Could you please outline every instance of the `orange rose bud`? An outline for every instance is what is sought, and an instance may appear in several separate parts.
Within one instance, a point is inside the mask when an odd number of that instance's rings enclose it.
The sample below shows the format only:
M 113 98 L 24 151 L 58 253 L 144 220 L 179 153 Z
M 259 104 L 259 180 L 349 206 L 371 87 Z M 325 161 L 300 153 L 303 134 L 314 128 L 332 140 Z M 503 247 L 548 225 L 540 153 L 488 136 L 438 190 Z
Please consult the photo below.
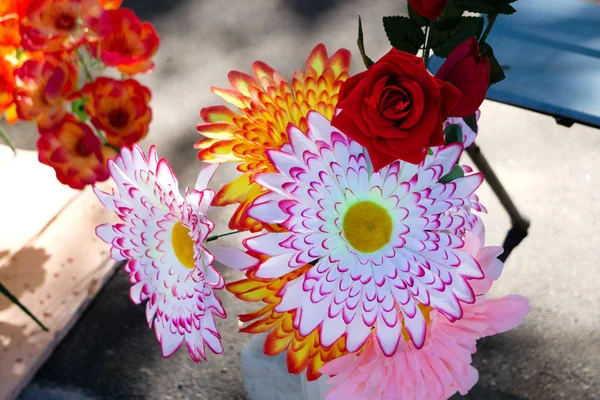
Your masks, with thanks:
M 459 89 L 462 93 L 462 97 L 455 109 L 451 112 L 450 116 L 455 117 L 464 117 L 472 115 L 478 110 L 484 100 L 489 86 L 490 74 L 490 65 L 489 60 L 485 57 L 480 56 L 478 43 L 475 38 L 471 38 L 459 45 L 449 56 L 442 65 L 436 74 L 436 77 L 450 83 Z
M 116 151 L 109 147 L 103 146 L 99 139 L 93 132 L 89 126 L 76 120 L 70 113 L 60 125 L 40 136 L 37 145 L 39 153 L 38 158 L 41 163 L 51 166 L 55 170 L 57 178 L 60 182 L 76 189 L 82 189 L 87 185 L 106 180 L 109 176 L 107 160 L 116 155 Z
M 159 48 L 159 37 L 151 23 L 143 22 L 129 9 L 122 8 L 115 10 L 108 10 L 102 16 L 99 23 L 100 27 L 101 51 L 100 55 L 102 62 L 108 66 L 117 67 L 121 73 L 129 75 L 137 73 L 150 72 L 154 66 L 152 58 Z
M 94 82 L 85 86 L 77 96 L 87 98 L 84 107 L 94 125 L 99 129 L 105 132 L 108 142 L 115 147 L 131 146 L 146 136 L 152 116 L 152 111 L 149 105 L 151 94 L 150 90 L 143 86 L 133 79 L 123 81 L 100 77 Z

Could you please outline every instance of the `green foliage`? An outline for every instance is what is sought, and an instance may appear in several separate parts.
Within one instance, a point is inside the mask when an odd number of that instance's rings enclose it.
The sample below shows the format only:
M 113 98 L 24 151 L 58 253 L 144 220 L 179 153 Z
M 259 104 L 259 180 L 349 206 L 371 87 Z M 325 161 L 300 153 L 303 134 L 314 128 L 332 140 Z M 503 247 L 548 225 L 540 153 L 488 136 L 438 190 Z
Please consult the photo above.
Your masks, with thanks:
M 39 320 L 32 314 L 30 310 L 25 307 L 1 282 L 0 284 L 0 293 L 6 296 L 10 301 L 16 305 L 31 318 L 45 331 L 48 331 L 48 328 Z
M 490 14 L 512 14 L 517 11 L 510 4 L 518 0 L 453 0 L 452 4 L 456 7 L 466 11 L 477 13 Z
M 383 22 L 384 28 L 390 43 L 396 49 L 416 55 L 419 50 L 424 43 L 425 39 L 425 35 L 419 25 L 414 21 L 407 17 L 399 16 L 389 16 L 387 17 L 383 17 Z
M 466 40 L 473 37 L 478 38 L 481 36 L 484 24 L 484 17 L 462 17 L 453 29 L 445 30 L 440 30 L 432 29 L 430 33 L 430 46 L 438 57 L 446 58 L 459 45 Z
M 447 183 L 464 176 L 464 172 L 462 168 L 458 165 L 455 165 L 451 171 L 446 175 L 440 178 L 439 182 L 443 183 Z
M 361 19 L 359 15 L 358 28 L 358 36 L 357 43 L 361 56 L 366 67 L 367 68 L 368 68 L 375 63 L 366 55 L 366 54 L 364 46 L 364 39 Z
M 456 27 L 460 21 L 464 11 L 460 9 L 449 4 L 441 15 L 435 20 L 433 24 L 433 29 L 441 31 L 450 30 Z
M 490 64 L 490 86 L 501 81 L 505 79 L 505 75 L 502 67 L 495 56 L 493 50 L 489 44 L 485 43 L 480 43 L 480 55 L 488 57 Z
M 446 143 L 450 144 L 451 143 L 462 143 L 463 141 L 463 134 L 461 126 L 456 124 L 451 124 L 446 127 L 444 131 L 445 133 L 445 137 Z
M 463 118 L 463 119 L 469 128 L 473 130 L 476 133 L 478 133 L 478 128 L 476 114 L 475 114 L 468 116 Z
M 88 97 L 82 97 L 84 98 L 77 99 L 72 102 L 71 107 L 72 112 L 82 121 L 87 121 L 88 117 L 87 113 L 84 107 L 85 102 L 88 101 Z
M 13 152 L 13 154 L 17 155 L 16 154 L 16 148 L 14 143 L 8 134 L 1 129 L 0 130 L 0 137 L 5 143 Z

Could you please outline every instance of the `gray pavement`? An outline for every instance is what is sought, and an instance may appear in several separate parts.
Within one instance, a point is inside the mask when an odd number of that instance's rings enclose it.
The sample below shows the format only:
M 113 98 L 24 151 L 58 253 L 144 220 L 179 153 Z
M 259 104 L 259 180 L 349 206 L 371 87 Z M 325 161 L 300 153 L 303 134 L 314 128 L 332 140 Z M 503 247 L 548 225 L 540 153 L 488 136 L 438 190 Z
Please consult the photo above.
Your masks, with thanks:
M 522 327 L 508 333 L 481 341 L 474 362 L 480 372 L 480 382 L 468 399 L 600 399 L 600 328 L 597 249 L 600 244 L 600 131 L 576 125 L 569 129 L 558 125 L 549 117 L 487 101 L 482 107 L 480 146 L 518 204 L 532 221 L 529 237 L 511 254 L 502 277 L 491 292 L 496 296 L 517 292 L 530 298 L 532 310 Z M 161 35 L 162 44 L 153 74 L 142 79 L 153 91 L 154 120 L 145 146 L 156 142 L 160 155 L 168 157 L 184 185 L 193 183 L 200 165 L 192 146 L 199 137 L 195 130 L 201 107 L 220 102 L 208 89 L 212 85 L 227 87 L 226 74 L 231 68 L 249 72 L 252 60 L 264 60 L 288 76 L 301 65 L 314 45 L 323 41 L 331 51 L 344 46 L 355 52 L 357 15 L 362 15 L 368 53 L 375 59 L 389 49 L 380 21 L 381 16 L 401 13 L 405 6 L 399 0 L 250 0 L 188 0 L 152 1 L 134 0 L 124 2 L 154 24 Z M 226 353 L 196 366 L 182 350 L 168 360 L 161 359 L 159 347 L 145 323 L 143 307 L 136 307 L 128 300 L 128 283 L 124 272 L 119 271 L 42 369 L 21 399 L 243 399 L 245 395 L 241 377 L 239 353 L 248 338 L 238 333 L 235 314 L 253 309 L 225 293 L 221 296 L 231 318 L 219 324 Z M 490 213 L 485 218 L 490 244 L 501 244 L 510 222 L 487 185 L 479 193 Z M 14 131 L 20 146 L 29 147 L 34 134 L 32 126 Z M 213 218 L 225 231 L 227 218 L 224 210 L 215 210 Z M 232 176 L 233 168 L 224 168 L 217 179 L 222 183 Z M 222 270 L 227 281 L 238 279 L 239 273 Z M 353 72 L 363 70 L 358 58 L 354 57 Z

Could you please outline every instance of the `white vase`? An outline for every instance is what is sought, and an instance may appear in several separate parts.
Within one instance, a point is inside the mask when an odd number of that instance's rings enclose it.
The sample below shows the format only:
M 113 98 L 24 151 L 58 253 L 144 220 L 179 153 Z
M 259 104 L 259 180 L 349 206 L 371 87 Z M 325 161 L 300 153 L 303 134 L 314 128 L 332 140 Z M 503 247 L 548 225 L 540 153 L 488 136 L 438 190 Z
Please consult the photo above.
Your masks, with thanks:
M 241 353 L 241 367 L 248 400 L 322 400 L 327 390 L 326 377 L 321 377 L 318 381 L 309 382 L 305 379 L 305 374 L 295 375 L 288 373 L 285 353 L 275 357 L 268 356 L 263 353 L 265 335 L 256 335 L 245 345 Z

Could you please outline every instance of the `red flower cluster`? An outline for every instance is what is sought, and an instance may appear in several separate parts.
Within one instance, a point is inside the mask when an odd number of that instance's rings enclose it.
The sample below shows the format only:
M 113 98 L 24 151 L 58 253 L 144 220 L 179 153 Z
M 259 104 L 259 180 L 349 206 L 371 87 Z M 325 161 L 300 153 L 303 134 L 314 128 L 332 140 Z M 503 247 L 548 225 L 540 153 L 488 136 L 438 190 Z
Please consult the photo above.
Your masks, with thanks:
M 54 168 L 60 181 L 76 189 L 108 178 L 106 161 L 120 146 L 131 146 L 146 136 L 152 116 L 149 105 L 151 92 L 133 79 L 118 80 L 104 77 L 95 78 L 95 66 L 102 65 L 117 68 L 123 75 L 150 72 L 154 64 L 152 59 L 159 46 L 159 38 L 152 24 L 140 20 L 130 9 L 120 8 L 122 0 L 1 0 L 0 9 L 0 116 L 13 123 L 19 120 L 36 122 L 41 135 L 38 142 L 41 162 Z M 83 88 L 78 88 L 79 75 L 85 75 L 88 82 Z
M 342 84 L 338 106 L 339 110 L 331 123 L 366 148 L 376 171 L 398 159 L 417 164 L 424 160 L 430 147 L 445 144 L 443 124 L 448 117 L 466 117 L 474 114 L 484 100 L 489 83 L 490 73 L 489 61 L 479 55 L 479 48 L 476 39 L 469 39 L 454 50 L 434 77 L 430 74 L 420 58 L 395 49 L 391 50 L 367 70 L 350 78 Z

